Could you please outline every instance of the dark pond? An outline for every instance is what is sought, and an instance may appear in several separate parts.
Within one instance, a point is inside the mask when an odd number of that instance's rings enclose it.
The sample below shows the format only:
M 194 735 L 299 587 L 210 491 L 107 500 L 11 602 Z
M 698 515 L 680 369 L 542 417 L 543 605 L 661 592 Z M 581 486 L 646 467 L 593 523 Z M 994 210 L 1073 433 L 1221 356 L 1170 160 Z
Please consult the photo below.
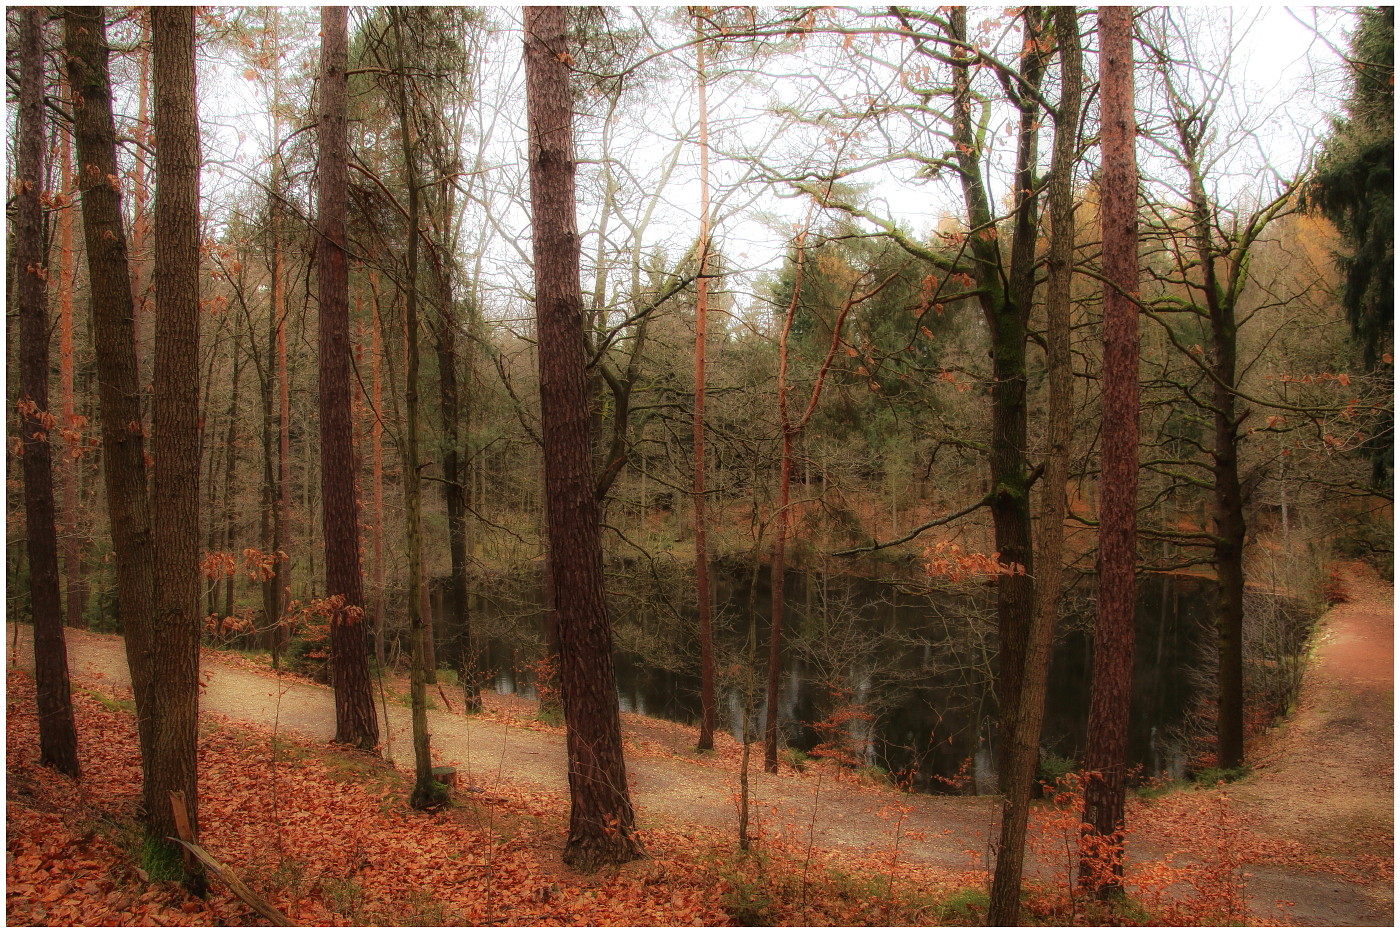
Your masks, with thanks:
M 991 792 L 995 703 L 991 687 L 996 650 L 991 588 L 974 587 L 952 594 L 843 576 L 790 572 L 787 578 L 784 667 L 779 696 L 779 722 L 787 745 L 810 751 L 823 738 L 813 724 L 839 719 L 832 731 L 859 758 L 933 792 Z M 1140 579 L 1129 755 L 1145 774 L 1181 775 L 1185 764 L 1179 734 L 1195 696 L 1194 673 L 1209 655 L 1209 582 L 1153 575 Z M 684 574 L 667 580 L 636 568 L 609 578 L 609 596 L 615 633 L 619 708 L 684 723 L 697 722 L 699 681 L 693 603 Z M 741 736 L 745 696 L 754 696 L 753 734 L 760 734 L 771 588 L 766 567 L 750 593 L 751 573 L 733 566 L 715 572 L 719 727 Z M 1053 658 L 1042 747 L 1049 754 L 1076 760 L 1085 746 L 1091 655 L 1092 583 L 1068 600 Z M 539 586 L 518 581 L 492 586 L 473 608 L 474 627 L 488 638 L 488 665 L 496 691 L 533 696 L 533 668 L 542 646 Z M 752 604 L 759 662 L 749 663 L 749 611 Z

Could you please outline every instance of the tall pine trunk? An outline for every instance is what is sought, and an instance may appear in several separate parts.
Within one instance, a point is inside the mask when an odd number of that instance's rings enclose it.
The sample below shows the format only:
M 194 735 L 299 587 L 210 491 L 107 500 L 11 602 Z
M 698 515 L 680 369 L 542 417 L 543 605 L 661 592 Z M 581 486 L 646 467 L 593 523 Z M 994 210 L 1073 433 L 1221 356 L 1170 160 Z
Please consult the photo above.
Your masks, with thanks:
M 322 7 L 321 110 L 318 129 L 320 152 L 319 168 L 317 269 L 320 319 L 320 376 L 321 466 L 327 597 L 341 600 L 331 619 L 331 653 L 336 709 L 336 741 L 371 750 L 379 741 L 379 729 L 373 703 L 365 635 L 357 505 L 355 486 L 349 376 L 350 360 L 346 220 L 348 193 L 347 94 L 347 8 Z
M 1070 307 L 1074 244 L 1074 196 L 1072 184 L 1082 95 L 1082 61 L 1076 7 L 1055 7 L 1054 29 L 1061 62 L 1061 98 L 1055 117 L 1054 153 L 1049 178 L 1050 240 L 1048 250 L 1049 277 L 1046 290 L 1047 440 L 1038 551 L 1037 610 L 1027 637 L 1018 713 L 1006 730 L 1010 740 L 1004 759 L 1006 763 L 1005 797 L 987 920 L 988 926 L 1010 926 L 1018 923 L 1027 823 L 1042 729 L 1051 653 L 1060 604 L 1066 495 L 1071 453 L 1073 376 L 1070 349 Z
M 43 149 L 44 62 L 42 45 L 43 9 L 29 6 L 19 11 L 20 101 L 16 160 L 14 277 L 20 326 L 20 384 L 19 399 L 27 546 L 41 763 L 79 779 L 80 774 L 61 606 L 50 437 L 57 423 L 48 409 L 49 327 L 46 287 L 47 274 L 41 198 L 44 192 Z
M 146 774 L 145 793 L 151 829 L 164 838 L 178 834 L 169 799 L 171 792 L 183 792 L 191 826 L 197 833 L 197 780 L 198 682 L 201 627 L 198 524 L 200 448 L 199 417 L 199 186 L 200 154 L 195 87 L 195 20 L 193 7 L 153 7 L 152 12 L 156 169 L 155 226 L 162 232 L 155 244 L 156 323 L 153 380 L 153 431 L 152 518 L 155 530 L 155 606 L 152 660 L 157 677 L 154 691 L 155 749 L 153 772 Z
M 1138 445 L 1138 324 L 1135 300 L 1138 292 L 1136 131 L 1133 82 L 1132 7 L 1099 8 L 1102 180 L 1100 188 L 1104 283 L 1103 420 L 1097 616 L 1094 639 L 1094 661 L 1085 768 L 1090 775 L 1085 788 L 1084 832 L 1110 860 L 1087 858 L 1080 862 L 1080 883 L 1092 883 L 1101 898 L 1121 890 L 1126 751 L 1134 640 Z
M 623 756 L 612 656 L 612 637 L 604 598 L 599 504 L 596 497 L 589 424 L 590 402 L 585 364 L 579 264 L 568 44 L 563 7 L 526 7 L 524 13 L 526 89 L 540 391 L 550 569 L 558 598 L 554 607 L 559 642 L 560 684 L 566 725 L 571 809 L 564 861 L 579 868 L 627 861 L 640 855 Z

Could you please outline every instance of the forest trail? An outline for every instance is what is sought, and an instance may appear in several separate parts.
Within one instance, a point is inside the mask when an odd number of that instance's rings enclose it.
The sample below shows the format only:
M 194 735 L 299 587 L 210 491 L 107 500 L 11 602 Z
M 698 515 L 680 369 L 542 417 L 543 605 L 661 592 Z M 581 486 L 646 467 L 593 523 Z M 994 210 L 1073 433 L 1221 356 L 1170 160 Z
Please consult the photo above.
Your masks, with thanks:
M 1260 763 L 1250 777 L 1228 789 L 1230 811 L 1255 841 L 1247 857 L 1245 891 L 1255 915 L 1277 915 L 1280 903 L 1293 923 L 1327 926 L 1390 925 L 1393 909 L 1393 735 L 1393 636 L 1391 588 L 1367 569 L 1349 568 L 1344 582 L 1350 597 L 1323 618 L 1295 717 L 1263 738 L 1251 756 Z M 755 755 L 751 787 L 764 831 L 863 854 L 886 852 L 897 858 L 966 870 L 976 857 L 983 863 L 998 811 L 991 798 L 915 795 L 804 774 L 763 775 Z M 721 829 L 736 826 L 737 744 L 730 740 L 711 756 L 694 753 L 692 730 L 624 713 L 623 731 L 639 824 L 644 828 L 692 821 Z M 505 784 L 567 795 L 562 729 L 525 728 L 508 719 L 488 696 L 488 716 L 472 718 L 438 709 L 428 713 L 437 760 L 457 764 L 462 792 Z M 203 657 L 201 711 L 323 741 L 335 731 L 332 695 L 327 688 L 253 669 L 239 657 L 206 650 Z M 126 687 L 129 679 L 120 638 L 69 630 L 70 667 L 76 683 L 91 688 Z M 1210 791 L 1189 790 L 1172 793 L 1162 802 L 1135 804 L 1145 830 L 1130 837 L 1129 858 L 1157 858 L 1184 845 L 1154 830 L 1153 812 L 1191 811 Z M 399 700 L 388 700 L 390 749 L 401 767 L 410 762 L 409 711 Z M 1267 865 L 1258 861 L 1277 841 L 1299 857 Z M 1355 869 L 1369 860 L 1378 870 L 1368 880 Z M 1049 878 L 1057 869 L 1041 863 L 1032 870 Z
M 1253 773 L 1230 789 L 1230 796 L 1253 821 L 1256 831 L 1303 846 L 1325 858 L 1341 862 L 1393 850 L 1394 796 L 1394 596 L 1392 583 L 1380 579 L 1370 566 L 1358 562 L 1340 567 L 1340 583 L 1347 598 L 1326 613 L 1312 639 L 1312 652 L 1296 707 L 1287 721 L 1260 738 L 1250 751 Z M 1394 912 L 1393 879 L 1368 887 L 1364 915 L 1373 924 L 1391 926 Z M 1330 895 L 1341 900 L 1355 893 L 1336 889 Z M 1318 895 L 1327 896 L 1329 885 L 1322 884 Z

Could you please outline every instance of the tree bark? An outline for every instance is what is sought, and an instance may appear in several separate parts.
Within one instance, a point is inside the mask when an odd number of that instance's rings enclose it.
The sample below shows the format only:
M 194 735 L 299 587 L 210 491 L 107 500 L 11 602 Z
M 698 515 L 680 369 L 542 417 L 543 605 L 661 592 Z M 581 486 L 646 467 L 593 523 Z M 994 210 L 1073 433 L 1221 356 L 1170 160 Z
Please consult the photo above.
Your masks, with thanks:
M 589 425 L 590 405 L 585 367 L 575 190 L 568 46 L 563 7 L 525 7 L 525 63 L 541 405 L 550 559 L 558 599 L 554 611 L 558 628 L 561 690 L 566 723 L 571 810 L 564 862 L 583 868 L 624 862 L 640 855 L 623 756 L 613 666 L 611 633 L 604 599 L 599 504 L 596 498 Z
M 154 748 L 150 619 L 154 616 L 154 544 L 146 482 L 146 467 L 134 334 L 132 295 L 118 182 L 104 7 L 70 7 L 65 9 L 65 44 L 70 86 L 74 99 L 73 113 L 90 290 L 91 338 L 96 349 L 95 364 L 99 392 L 103 466 L 117 583 L 119 614 L 133 686 L 143 773 L 150 773 Z M 168 802 L 158 808 L 168 812 Z
M 348 194 L 347 95 L 347 10 L 343 7 L 322 7 L 322 88 L 319 126 L 320 164 L 319 168 L 317 268 L 320 320 L 319 350 L 320 354 L 319 406 L 321 425 L 321 468 L 327 595 L 343 600 L 331 619 L 331 655 L 336 706 L 336 741 L 372 750 L 380 738 L 373 702 L 363 619 L 363 594 L 358 541 L 358 507 L 355 490 L 349 372 L 350 363 L 346 218 Z
M 707 527 L 705 485 L 705 442 L 706 348 L 710 222 L 708 120 L 704 49 L 704 42 L 697 42 L 697 83 L 699 99 L 699 124 L 701 215 L 695 322 L 693 437 L 693 482 L 696 591 L 699 631 L 700 667 L 700 727 L 697 750 L 712 750 L 714 743 L 714 669 L 712 619 L 706 534 Z
M 170 792 L 184 792 L 192 829 L 198 832 L 197 759 L 199 649 L 201 629 L 198 525 L 200 447 L 199 438 L 199 277 L 200 237 L 199 186 L 200 154 L 195 82 L 195 20 L 193 7 L 155 7 L 152 11 L 156 168 L 155 225 L 162 232 L 155 244 L 156 325 L 153 379 L 153 449 L 152 518 L 155 530 L 155 606 L 152 660 L 157 677 L 154 692 L 155 768 L 146 775 L 145 795 L 151 829 L 161 837 L 177 835 L 169 804 Z
M 1014 187 L 1017 193 L 1009 270 L 1003 267 L 1002 250 L 981 167 L 982 154 L 972 123 L 971 59 L 955 52 L 953 132 L 969 225 L 968 247 L 979 300 L 991 335 L 992 385 L 990 467 L 992 492 L 990 500 L 998 562 L 1021 572 L 1000 574 L 996 580 L 999 642 L 997 687 L 1000 715 L 999 780 L 1006 791 L 1005 750 L 1010 747 L 1008 725 L 1017 719 L 1027 632 L 1035 609 L 1029 471 L 1027 462 L 1026 351 L 1028 316 L 1033 297 L 1037 202 L 1033 180 L 1041 115 L 1031 95 L 1023 95 L 1018 103 L 1019 117 L 1018 148 Z M 1022 57 L 1022 76 L 1026 84 L 1037 89 L 1043 76 L 1045 56 L 1034 42 L 1028 42 Z M 949 15 L 953 40 L 967 43 L 966 9 L 958 6 Z
M 16 302 L 20 323 L 20 388 L 18 400 L 25 500 L 25 524 L 33 630 L 37 712 L 39 727 L 40 761 L 76 779 L 82 775 L 79 764 L 60 597 L 50 434 L 59 425 L 48 410 L 49 328 L 46 281 L 48 277 L 41 200 L 44 190 L 43 151 L 44 64 L 42 43 L 43 8 L 30 6 L 17 12 L 20 91 L 16 161 L 14 246 Z
M 84 529 L 79 526 L 79 476 L 82 435 L 82 423 L 77 413 L 75 400 L 73 338 L 73 296 L 76 285 L 76 268 L 73 243 L 73 229 L 76 204 L 71 200 L 74 187 L 71 134 L 64 129 L 57 132 L 60 138 L 60 190 L 63 206 L 58 215 L 59 239 L 59 265 L 58 276 L 59 318 L 60 428 L 71 434 L 60 460 L 61 527 L 64 561 L 66 625 L 73 628 L 84 628 L 87 590 L 83 561 Z
M 1093 858 L 1080 861 L 1080 883 L 1093 883 L 1100 898 L 1121 890 L 1126 745 L 1132 669 L 1135 608 L 1136 526 L 1138 451 L 1138 324 L 1135 300 L 1138 292 L 1136 131 L 1133 84 L 1132 7 L 1101 7 L 1099 13 L 1102 158 L 1101 211 L 1104 274 L 1103 429 L 1099 547 L 1098 609 L 1094 640 L 1094 662 L 1085 768 L 1090 775 L 1085 787 L 1085 835 L 1096 836 L 1111 860 L 1107 867 Z
M 1064 523 L 1067 512 L 1065 489 L 1069 472 L 1072 437 L 1073 372 L 1070 351 L 1070 307 L 1074 244 L 1074 196 L 1072 184 L 1082 96 L 1082 61 L 1076 7 L 1054 7 L 1054 28 L 1061 59 L 1062 94 L 1055 118 L 1054 154 L 1048 182 L 1050 219 L 1048 258 L 1049 277 L 1045 296 L 1047 324 L 1046 356 L 1048 373 L 1047 400 L 1048 448 L 1045 460 L 1036 583 L 1037 610 L 1028 634 L 1017 715 L 1006 730 L 1011 740 L 1004 759 L 1007 764 L 1001 827 L 987 921 L 988 926 L 1010 926 L 1018 923 L 1027 823 L 1043 722 L 1048 676 L 1062 585 Z

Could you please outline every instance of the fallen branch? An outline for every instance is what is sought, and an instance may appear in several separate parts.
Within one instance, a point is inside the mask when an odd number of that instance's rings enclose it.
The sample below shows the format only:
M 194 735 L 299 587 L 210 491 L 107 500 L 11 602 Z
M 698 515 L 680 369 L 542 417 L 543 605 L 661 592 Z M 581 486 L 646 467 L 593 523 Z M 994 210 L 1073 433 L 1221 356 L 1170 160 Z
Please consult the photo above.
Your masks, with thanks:
M 265 899 L 247 886 L 238 875 L 221 864 L 199 844 L 169 837 L 181 845 L 201 863 L 207 870 L 226 884 L 236 896 L 272 924 L 278 926 L 294 926 L 288 918 Z

